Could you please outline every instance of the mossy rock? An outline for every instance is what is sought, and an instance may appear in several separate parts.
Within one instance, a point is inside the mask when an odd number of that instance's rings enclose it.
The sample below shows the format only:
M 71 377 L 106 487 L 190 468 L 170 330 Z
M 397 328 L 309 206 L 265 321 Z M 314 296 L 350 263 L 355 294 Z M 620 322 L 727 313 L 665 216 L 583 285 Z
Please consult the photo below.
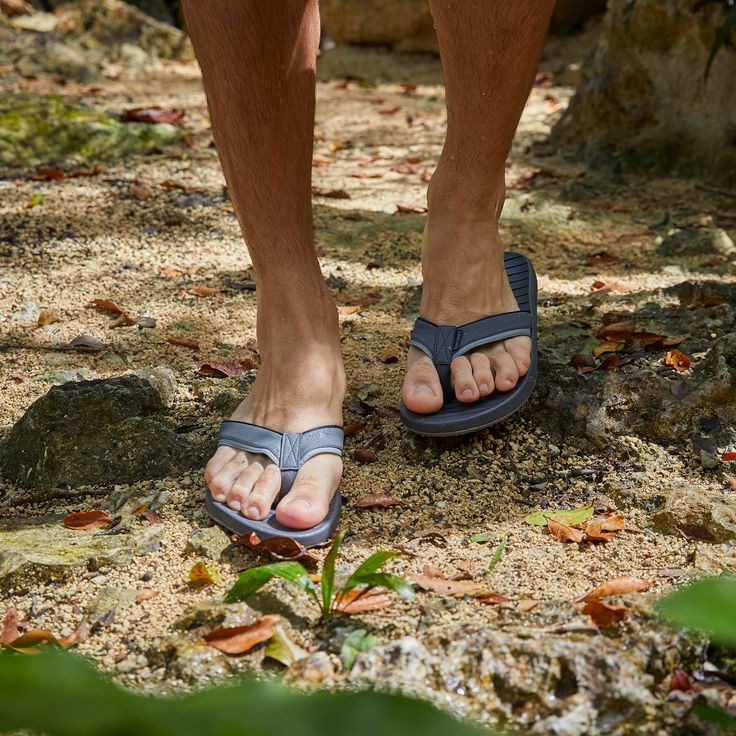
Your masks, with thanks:
M 32 166 L 76 160 L 112 162 L 137 154 L 143 154 L 162 149 L 178 139 L 179 131 L 170 124 L 126 123 L 113 115 L 101 112 L 83 104 L 75 103 L 55 95 L 43 96 L 5 92 L 0 94 L 0 165 L 13 167 Z

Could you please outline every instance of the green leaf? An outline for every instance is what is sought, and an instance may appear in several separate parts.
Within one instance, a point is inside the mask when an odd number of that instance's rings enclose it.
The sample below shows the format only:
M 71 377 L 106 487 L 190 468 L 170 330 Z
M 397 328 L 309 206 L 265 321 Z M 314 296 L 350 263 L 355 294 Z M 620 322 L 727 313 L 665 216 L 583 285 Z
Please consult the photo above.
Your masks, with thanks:
M 401 553 L 393 551 L 378 551 L 369 557 L 355 570 L 341 589 L 342 593 L 347 592 L 358 585 L 363 583 L 362 576 L 373 573 L 379 570 L 386 562 L 397 557 L 401 556 Z
M 500 560 L 502 556 L 506 546 L 506 541 L 501 541 L 491 558 L 488 565 L 487 569 L 487 573 L 490 574 Z
M 268 642 L 265 651 L 265 656 L 278 661 L 288 667 L 295 662 L 307 656 L 308 652 L 290 639 L 281 625 L 277 625 L 274 630 L 274 634 Z
M 586 341 L 580 350 L 579 354 L 583 355 L 587 354 L 591 356 L 595 347 L 603 341 L 595 337 L 591 336 Z
M 593 516 L 594 511 L 592 506 L 586 506 L 568 510 L 546 510 L 533 512 L 523 519 L 527 524 L 534 525 L 546 526 L 549 519 L 559 522 L 568 526 L 573 526 L 581 523 L 587 520 Z
M 349 634 L 345 639 L 341 648 L 341 659 L 345 670 L 351 669 L 359 653 L 368 651 L 376 644 L 376 637 L 368 632 L 364 629 L 357 629 Z
M 342 533 L 336 537 L 324 561 L 321 573 L 321 586 L 322 602 L 321 606 L 323 618 L 328 618 L 331 608 L 333 597 L 336 560 L 341 543 L 345 535 Z
M 485 543 L 493 540 L 499 535 L 495 532 L 486 532 L 472 535 L 469 539 L 470 542 L 477 543 Z
M 310 578 L 307 570 L 297 562 L 283 561 L 248 569 L 242 573 L 225 597 L 225 602 L 229 603 L 243 600 L 261 588 L 273 578 L 278 577 L 294 585 L 316 597 L 316 589 Z
M 704 578 L 686 587 L 676 591 L 656 603 L 656 610 L 673 624 L 681 627 L 696 629 L 704 632 L 715 642 L 732 647 L 736 647 L 736 578 L 727 576 Z
M 343 592 L 359 585 L 365 585 L 369 587 L 384 587 L 394 591 L 403 597 L 410 600 L 415 598 L 415 594 L 414 589 L 411 583 L 402 577 L 394 574 L 382 572 L 375 573 L 367 573 L 360 575 L 357 579 L 355 572 L 351 579 L 356 578 L 354 584 L 349 588 L 343 588 Z
M 715 58 L 722 45 L 728 40 L 731 34 L 732 30 L 736 25 L 736 5 L 732 5 L 728 11 L 725 22 L 719 29 L 716 35 L 716 38 L 710 52 L 705 71 L 705 79 L 707 80 L 709 75 L 710 69 Z
M 736 719 L 724 711 L 708 706 L 696 706 L 693 710 L 696 715 L 701 719 L 707 721 L 717 724 L 730 731 L 736 731 Z

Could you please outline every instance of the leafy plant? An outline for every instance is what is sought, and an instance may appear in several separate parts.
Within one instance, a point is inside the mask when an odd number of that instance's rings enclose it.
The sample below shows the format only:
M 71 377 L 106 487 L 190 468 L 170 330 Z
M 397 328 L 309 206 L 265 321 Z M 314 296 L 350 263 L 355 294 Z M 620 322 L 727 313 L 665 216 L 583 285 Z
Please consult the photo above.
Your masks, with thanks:
M 385 564 L 392 559 L 398 557 L 401 553 L 390 551 L 379 551 L 370 556 L 350 575 L 345 583 L 335 590 L 335 570 L 337 557 L 341 543 L 344 537 L 344 533 L 336 537 L 324 561 L 321 574 L 319 591 L 306 569 L 299 562 L 279 562 L 248 569 L 242 573 L 224 599 L 228 603 L 243 600 L 260 589 L 274 577 L 280 578 L 309 594 L 319 606 L 323 621 L 329 620 L 332 614 L 348 601 L 351 606 L 375 589 L 381 587 L 389 589 L 408 599 L 414 598 L 414 590 L 410 583 L 400 576 L 380 571 Z
M 658 612 L 671 623 L 679 627 L 698 630 L 708 635 L 712 641 L 736 651 L 736 578 L 728 576 L 704 578 L 661 599 L 657 605 Z M 701 718 L 718 724 L 729 730 L 736 730 L 736 719 L 721 710 L 707 706 L 697 706 L 694 712 Z
M 341 649 L 341 659 L 344 667 L 347 671 L 351 669 L 359 653 L 368 651 L 376 644 L 376 637 L 368 633 L 367 630 L 361 628 L 351 632 L 344 640 Z
M 34 656 L 0 655 L 0 733 L 20 732 L 42 733 L 46 736 L 108 736 L 134 734 L 138 736 L 200 736 L 204 734 L 236 736 L 276 736 L 298 732 L 300 736 L 339 736 L 348 732 L 353 736 L 402 736 L 414 732 L 429 736 L 488 736 L 488 732 L 458 720 L 426 703 L 401 696 L 369 692 L 333 692 L 297 693 L 272 683 L 252 681 L 204 690 L 178 697 L 153 697 L 128 691 L 114 684 L 80 657 L 69 654 L 41 654 Z

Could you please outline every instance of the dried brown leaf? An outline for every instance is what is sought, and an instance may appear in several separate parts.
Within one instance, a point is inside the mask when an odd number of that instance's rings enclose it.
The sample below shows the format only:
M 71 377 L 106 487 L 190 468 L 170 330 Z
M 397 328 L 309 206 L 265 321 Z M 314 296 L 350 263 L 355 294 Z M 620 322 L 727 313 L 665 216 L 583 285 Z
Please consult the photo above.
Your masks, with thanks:
M 635 592 L 647 591 L 655 584 L 651 581 L 648 581 L 637 577 L 625 576 L 620 576 L 606 581 L 587 593 L 573 599 L 573 602 L 578 603 L 610 596 L 619 595 Z
M 354 459 L 358 462 L 363 463 L 371 463 L 376 461 L 377 457 L 376 452 L 368 448 L 357 448 L 353 454 Z
M 586 601 L 580 612 L 589 615 L 595 626 L 600 629 L 609 628 L 619 622 L 625 615 L 629 609 L 624 606 L 617 606 L 605 604 L 596 599 Z
M 185 347 L 196 350 L 200 349 L 200 344 L 196 340 L 185 338 L 180 337 L 172 335 L 168 335 L 164 338 L 168 343 L 179 346 Z
M 666 353 L 662 361 L 664 365 L 672 367 L 678 372 L 684 372 L 688 370 L 692 367 L 692 362 L 689 356 L 679 350 L 673 349 Z
M 76 530 L 97 529 L 104 528 L 113 521 L 113 518 L 103 510 L 96 509 L 84 512 L 74 512 L 65 516 L 63 522 L 65 527 Z
M 374 494 L 369 494 L 358 499 L 354 504 L 356 508 L 373 508 L 380 507 L 385 508 L 393 506 L 397 506 L 408 505 L 407 501 L 382 493 L 376 493 Z
M 19 622 L 17 608 L 13 606 L 7 610 L 4 619 L 2 632 L 0 634 L 0 645 L 7 645 L 18 638 L 20 634 L 18 627 Z
M 149 588 L 143 588 L 137 593 L 135 598 L 135 602 L 139 604 L 156 596 L 160 595 L 160 591 Z
M 537 606 L 541 602 L 536 599 L 527 598 L 529 599 L 523 599 L 518 601 L 516 605 L 516 610 L 520 612 L 528 612 Z
M 423 590 L 437 593 L 441 595 L 468 595 L 472 593 L 476 593 L 483 588 L 483 582 L 451 580 L 430 576 L 418 573 L 410 573 L 407 577 L 419 585 Z
M 137 186 L 133 185 L 130 190 L 131 193 L 134 198 L 140 201 L 146 201 L 150 199 L 153 193 L 149 188 L 141 186 Z
M 57 311 L 50 309 L 42 309 L 39 314 L 37 322 L 38 326 L 46 326 L 58 322 L 61 318 Z
M 226 293 L 224 289 L 220 288 L 199 285 L 190 287 L 190 292 L 196 296 L 205 297 L 214 296 L 220 294 Z
M 184 111 L 173 109 L 162 108 L 158 106 L 134 108 L 123 111 L 122 120 L 126 122 L 140 122 L 158 124 L 164 123 L 177 125 L 181 122 L 185 115 Z
M 344 435 L 347 437 L 358 433 L 366 428 L 367 424 L 364 422 L 356 422 L 344 426 L 343 429 Z
M 499 605 L 509 603 L 509 599 L 501 594 L 494 592 L 486 592 L 475 596 L 475 600 L 484 604 Z
M 553 536 L 560 541 L 565 542 L 570 542 L 579 543 L 583 541 L 584 537 L 584 533 L 583 531 L 559 522 L 552 519 L 548 519 L 548 529 Z
M 354 314 L 360 310 L 360 305 L 339 305 L 337 307 L 338 315 L 342 317 L 348 316 Z
M 268 640 L 273 636 L 276 626 L 279 622 L 280 618 L 274 615 L 267 615 L 252 624 L 243 626 L 231 627 L 220 627 L 210 632 L 204 636 L 205 641 L 211 646 L 226 654 L 235 655 L 242 654 L 253 649 L 256 645 Z
M 333 610 L 345 614 L 354 614 L 374 611 L 388 607 L 393 603 L 393 599 L 386 593 L 378 592 L 373 591 L 366 593 L 366 588 L 360 587 L 352 589 L 346 593 L 337 597 L 333 605 Z

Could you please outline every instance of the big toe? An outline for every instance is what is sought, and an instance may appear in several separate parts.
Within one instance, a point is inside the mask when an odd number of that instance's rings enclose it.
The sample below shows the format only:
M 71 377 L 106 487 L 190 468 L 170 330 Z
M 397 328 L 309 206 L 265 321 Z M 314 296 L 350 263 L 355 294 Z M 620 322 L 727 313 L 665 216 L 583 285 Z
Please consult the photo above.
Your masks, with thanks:
M 437 372 L 431 360 L 414 346 L 409 349 L 407 371 L 402 389 L 402 399 L 406 407 L 412 411 L 419 413 L 432 413 L 438 411 L 443 406 L 443 393 Z
M 276 509 L 276 519 L 285 526 L 296 529 L 305 529 L 315 526 L 327 516 L 330 502 L 338 486 L 342 471 L 342 462 L 339 457 L 333 456 L 318 455 L 307 462 L 300 470 L 290 491 L 280 502 Z

